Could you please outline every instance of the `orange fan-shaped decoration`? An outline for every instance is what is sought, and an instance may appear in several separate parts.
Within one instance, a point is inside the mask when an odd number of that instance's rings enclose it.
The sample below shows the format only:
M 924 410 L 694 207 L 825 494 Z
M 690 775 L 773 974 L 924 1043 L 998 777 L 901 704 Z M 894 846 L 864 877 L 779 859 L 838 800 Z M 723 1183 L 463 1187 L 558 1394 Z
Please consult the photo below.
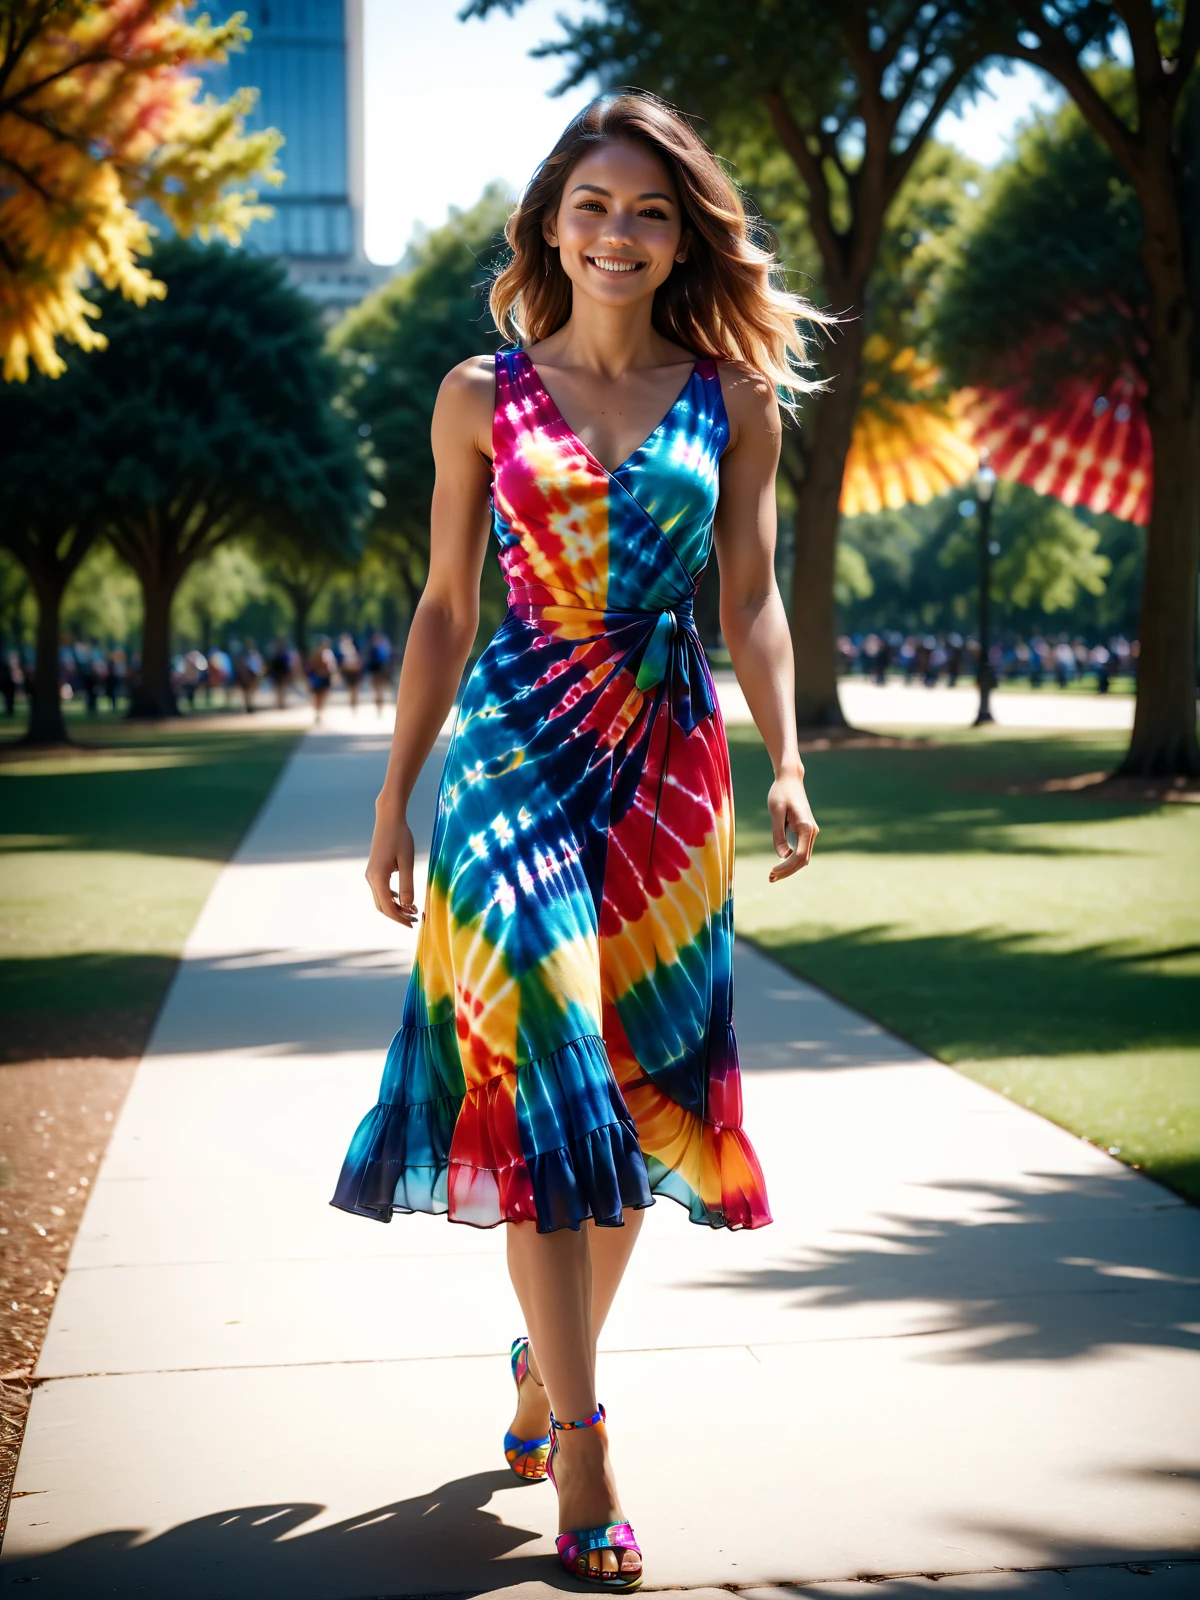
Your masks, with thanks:
M 879 382 L 865 382 L 862 399 L 845 465 L 839 507 L 846 516 L 928 502 L 943 491 L 964 483 L 978 466 L 978 450 L 957 411 L 933 400 L 895 400 L 882 393 Z M 888 365 L 910 389 L 918 391 L 936 381 L 936 368 L 910 348 L 899 351 Z

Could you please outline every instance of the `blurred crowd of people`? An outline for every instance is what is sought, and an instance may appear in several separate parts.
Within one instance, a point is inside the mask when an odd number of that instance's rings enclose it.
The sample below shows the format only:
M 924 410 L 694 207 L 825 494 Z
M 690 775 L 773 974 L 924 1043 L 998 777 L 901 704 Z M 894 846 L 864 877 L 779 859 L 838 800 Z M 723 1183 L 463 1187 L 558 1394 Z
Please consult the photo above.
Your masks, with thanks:
M 1063 634 L 1050 638 L 1037 634 L 1027 640 L 1021 635 L 1006 635 L 989 646 L 989 662 L 994 683 L 1023 683 L 1035 690 L 1052 683 L 1061 689 L 1090 682 L 1099 693 L 1107 693 L 1118 677 L 1135 678 L 1139 644 L 1120 635 L 1092 642 Z M 943 681 L 952 688 L 960 678 L 976 679 L 979 666 L 979 640 L 952 631 L 935 634 L 872 633 L 841 636 L 838 641 L 839 667 L 844 674 L 861 674 L 882 685 L 892 677 L 932 687 Z
M 284 638 L 277 638 L 264 654 L 251 637 L 207 650 L 191 649 L 174 657 L 171 678 L 178 705 L 189 711 L 227 708 L 239 702 L 248 713 L 257 709 L 259 692 L 267 685 L 277 707 L 283 709 L 297 690 L 310 698 L 319 719 L 332 689 L 338 682 L 348 690 L 351 707 L 357 709 L 363 685 L 367 683 L 381 714 L 392 688 L 394 648 L 386 634 L 376 628 L 358 641 L 347 631 L 335 639 L 322 635 L 303 654 Z M 139 658 L 119 647 L 108 649 L 90 640 L 65 641 L 59 652 L 60 696 L 65 700 L 81 700 L 91 715 L 107 705 L 116 713 L 126 705 L 139 670 Z M 18 699 L 30 693 L 34 671 L 32 654 L 12 649 L 0 651 L 0 702 L 7 716 L 15 716 Z
M 382 712 L 393 682 L 393 642 L 376 628 L 359 643 L 348 630 L 335 638 L 321 634 L 304 653 L 279 636 L 264 653 L 252 639 L 231 642 L 229 649 L 191 650 L 177 658 L 174 669 L 177 697 L 191 709 L 201 700 L 207 706 L 215 705 L 214 693 L 220 692 L 227 706 L 232 695 L 239 695 L 247 711 L 256 710 L 258 691 L 266 684 L 278 709 L 285 709 L 294 690 L 309 696 L 319 719 L 332 689 L 338 682 L 347 689 L 352 709 L 357 709 L 364 681 L 373 693 L 377 710 Z
M 117 712 L 127 700 L 138 663 L 136 655 L 131 659 L 122 647 L 106 648 L 91 640 L 63 641 L 59 651 L 60 696 L 65 700 L 82 699 L 89 713 L 94 713 L 106 702 Z M 33 653 L 10 648 L 0 652 L 0 701 L 7 716 L 15 715 L 17 699 L 31 691 L 34 674 Z
M 386 634 L 376 628 L 357 640 L 350 632 L 320 637 L 303 653 L 280 636 L 263 652 L 251 637 L 208 650 L 190 649 L 174 658 L 172 676 L 177 702 L 186 710 L 226 708 L 240 702 L 248 713 L 258 708 L 260 692 L 269 693 L 280 710 L 295 692 L 308 695 L 319 719 L 334 685 L 343 685 L 355 710 L 365 683 L 381 713 L 393 687 L 394 647 Z M 989 658 L 995 683 L 1024 683 L 1035 690 L 1051 683 L 1063 688 L 1088 683 L 1103 695 L 1116 679 L 1135 677 L 1139 644 L 1120 635 L 1093 642 L 1065 635 L 1037 636 L 1006 635 L 991 646 Z M 954 686 L 960 679 L 974 680 L 978 673 L 978 640 L 955 632 L 912 634 L 893 631 L 840 636 L 838 642 L 839 668 L 846 675 L 861 674 L 880 684 L 890 681 Z M 82 639 L 64 643 L 60 651 L 60 692 L 64 699 L 81 699 L 90 714 L 108 704 L 115 713 L 126 704 L 139 667 L 137 655 Z M 27 692 L 33 674 L 32 656 L 12 649 L 0 652 L 0 703 L 8 717 L 15 714 L 17 700 Z

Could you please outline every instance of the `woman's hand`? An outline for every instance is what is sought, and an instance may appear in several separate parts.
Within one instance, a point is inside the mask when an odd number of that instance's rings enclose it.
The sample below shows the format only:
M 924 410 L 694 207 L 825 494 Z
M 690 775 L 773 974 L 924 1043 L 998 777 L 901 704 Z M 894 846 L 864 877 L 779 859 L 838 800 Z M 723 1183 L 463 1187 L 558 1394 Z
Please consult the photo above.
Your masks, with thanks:
M 417 921 L 418 911 L 415 903 L 414 872 L 415 845 L 412 832 L 403 815 L 378 809 L 365 878 L 372 892 L 377 911 L 411 929 Z M 398 878 L 398 892 L 392 889 L 392 875 Z
M 768 793 L 768 805 L 776 853 L 783 859 L 771 869 L 769 880 L 773 883 L 793 874 L 808 864 L 819 829 L 812 812 L 805 790 L 803 772 L 785 772 L 776 778 Z M 796 836 L 797 843 L 793 848 L 787 836 L 789 830 Z

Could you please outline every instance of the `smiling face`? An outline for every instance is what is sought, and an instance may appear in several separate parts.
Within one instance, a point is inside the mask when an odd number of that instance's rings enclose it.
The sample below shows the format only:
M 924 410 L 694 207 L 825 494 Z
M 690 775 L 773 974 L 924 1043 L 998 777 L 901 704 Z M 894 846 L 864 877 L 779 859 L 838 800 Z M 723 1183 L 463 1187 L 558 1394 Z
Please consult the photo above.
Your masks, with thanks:
M 687 251 L 687 238 L 675 185 L 661 159 L 647 146 L 623 141 L 604 144 L 587 153 L 569 173 L 556 215 L 547 217 L 542 230 L 548 242 L 558 248 L 562 268 L 576 289 L 607 305 L 626 305 L 651 296 Z

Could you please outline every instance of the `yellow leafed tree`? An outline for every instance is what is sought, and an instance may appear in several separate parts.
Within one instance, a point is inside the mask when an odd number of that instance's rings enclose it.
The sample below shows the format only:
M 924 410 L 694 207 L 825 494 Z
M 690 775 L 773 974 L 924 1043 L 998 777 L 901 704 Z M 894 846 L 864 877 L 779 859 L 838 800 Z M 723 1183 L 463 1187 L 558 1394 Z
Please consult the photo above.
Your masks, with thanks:
M 246 133 L 243 123 L 255 96 L 244 90 L 222 104 L 204 93 L 195 67 L 220 60 L 250 37 L 240 12 L 221 25 L 187 16 L 192 0 L 0 0 L 0 353 L 5 381 L 26 380 L 30 363 L 52 378 L 65 368 L 55 343 L 61 338 L 87 351 L 105 344 L 84 290 L 93 278 L 140 304 L 166 292 L 138 258 L 148 253 L 153 229 L 137 207 L 152 202 L 180 233 L 220 234 L 235 244 L 252 221 L 269 213 L 248 183 L 280 181 L 273 159 L 282 139 L 275 130 Z

